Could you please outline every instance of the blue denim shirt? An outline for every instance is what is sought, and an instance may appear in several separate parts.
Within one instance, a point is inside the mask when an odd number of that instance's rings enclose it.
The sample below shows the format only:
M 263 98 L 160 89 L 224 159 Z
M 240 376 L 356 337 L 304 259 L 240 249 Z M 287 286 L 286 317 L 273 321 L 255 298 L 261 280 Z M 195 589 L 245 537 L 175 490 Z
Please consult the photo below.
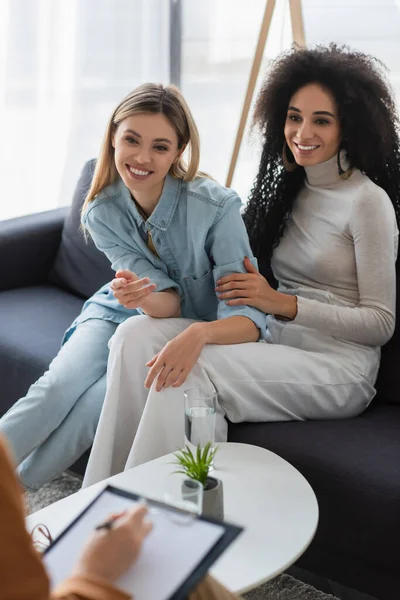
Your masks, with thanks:
M 114 183 L 100 192 L 86 210 L 82 220 L 98 249 L 106 254 L 114 270 L 129 269 L 141 278 L 148 277 L 156 286 L 156 292 L 171 288 L 177 291 L 181 299 L 181 317 L 199 320 L 211 321 L 241 314 L 251 319 L 259 328 L 261 337 L 265 337 L 266 315 L 251 306 L 229 306 L 223 301 L 219 302 L 215 292 L 216 281 L 222 276 L 234 272 L 245 272 L 243 260 L 246 255 L 257 265 L 251 251 L 246 230 L 240 213 L 241 201 L 235 192 L 208 178 L 197 178 L 189 183 L 167 175 L 157 207 L 146 221 L 139 213 L 128 189 L 120 178 Z M 100 318 L 119 323 L 138 312 L 120 305 L 113 294 L 109 284 L 107 284 L 86 302 L 81 314 L 74 322 L 67 334 L 71 333 L 77 324 L 90 318 Z M 151 252 L 147 245 L 148 232 L 150 231 L 158 256 Z

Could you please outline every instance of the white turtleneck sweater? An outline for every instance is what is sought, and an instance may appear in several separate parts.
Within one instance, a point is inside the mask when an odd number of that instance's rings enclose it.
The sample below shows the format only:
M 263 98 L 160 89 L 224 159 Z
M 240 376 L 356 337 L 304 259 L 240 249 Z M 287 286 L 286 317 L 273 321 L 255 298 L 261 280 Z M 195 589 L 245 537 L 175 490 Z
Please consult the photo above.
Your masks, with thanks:
M 338 175 L 336 156 L 326 162 L 306 169 L 306 184 L 295 201 L 292 213 L 282 238 L 273 255 L 272 266 L 281 291 L 296 294 L 298 298 L 298 313 L 292 323 L 319 330 L 329 335 L 357 343 L 380 347 L 389 340 L 394 331 L 395 319 L 396 284 L 395 265 L 398 243 L 398 233 L 393 206 L 387 194 L 358 170 L 354 170 L 350 178 L 344 182 Z

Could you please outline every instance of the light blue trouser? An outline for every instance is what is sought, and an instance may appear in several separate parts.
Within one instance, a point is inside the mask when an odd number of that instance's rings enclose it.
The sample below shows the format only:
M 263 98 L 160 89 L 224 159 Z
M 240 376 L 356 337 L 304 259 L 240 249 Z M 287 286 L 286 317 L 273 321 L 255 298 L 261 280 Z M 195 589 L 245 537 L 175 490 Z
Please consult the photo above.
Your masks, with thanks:
M 28 488 L 35 489 L 70 466 L 92 443 L 106 392 L 106 373 L 109 350 L 107 343 L 118 327 L 116 323 L 99 319 L 91 319 L 80 324 L 51 363 L 48 370 L 38 381 L 29 388 L 26 396 L 18 401 L 0 420 L 0 432 L 5 435 L 12 447 L 16 461 L 20 465 L 18 470 L 22 483 Z

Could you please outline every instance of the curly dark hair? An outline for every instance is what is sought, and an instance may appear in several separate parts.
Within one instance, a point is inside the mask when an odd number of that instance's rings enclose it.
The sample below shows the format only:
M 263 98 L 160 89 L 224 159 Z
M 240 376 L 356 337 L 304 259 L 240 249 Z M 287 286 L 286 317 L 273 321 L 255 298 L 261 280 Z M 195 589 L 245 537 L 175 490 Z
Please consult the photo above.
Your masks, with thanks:
M 284 143 L 284 128 L 290 99 L 299 88 L 311 83 L 318 83 L 332 94 L 337 106 L 342 135 L 350 164 L 359 169 L 388 194 L 393 204 L 398 224 L 400 220 L 400 159 L 399 122 L 394 99 L 384 65 L 377 59 L 344 46 L 332 44 L 311 49 L 293 47 L 279 56 L 273 63 L 264 82 L 255 107 L 253 123 L 261 128 L 263 139 L 263 149 L 258 172 L 244 216 L 253 252 L 259 259 L 261 272 L 268 271 L 272 253 L 281 238 L 295 199 L 303 184 L 305 176 L 304 168 L 300 167 L 291 172 L 286 171 L 282 162 L 282 151 Z

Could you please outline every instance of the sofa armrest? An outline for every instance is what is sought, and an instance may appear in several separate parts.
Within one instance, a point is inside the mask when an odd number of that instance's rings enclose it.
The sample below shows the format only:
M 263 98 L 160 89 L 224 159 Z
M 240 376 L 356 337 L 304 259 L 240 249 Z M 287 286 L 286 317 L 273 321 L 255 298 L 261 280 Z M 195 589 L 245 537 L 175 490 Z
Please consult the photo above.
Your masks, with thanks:
M 14 288 L 40 284 L 46 281 L 60 244 L 63 224 L 68 211 L 68 206 L 57 209 L 16 218 L 0 222 L 0 291 Z

